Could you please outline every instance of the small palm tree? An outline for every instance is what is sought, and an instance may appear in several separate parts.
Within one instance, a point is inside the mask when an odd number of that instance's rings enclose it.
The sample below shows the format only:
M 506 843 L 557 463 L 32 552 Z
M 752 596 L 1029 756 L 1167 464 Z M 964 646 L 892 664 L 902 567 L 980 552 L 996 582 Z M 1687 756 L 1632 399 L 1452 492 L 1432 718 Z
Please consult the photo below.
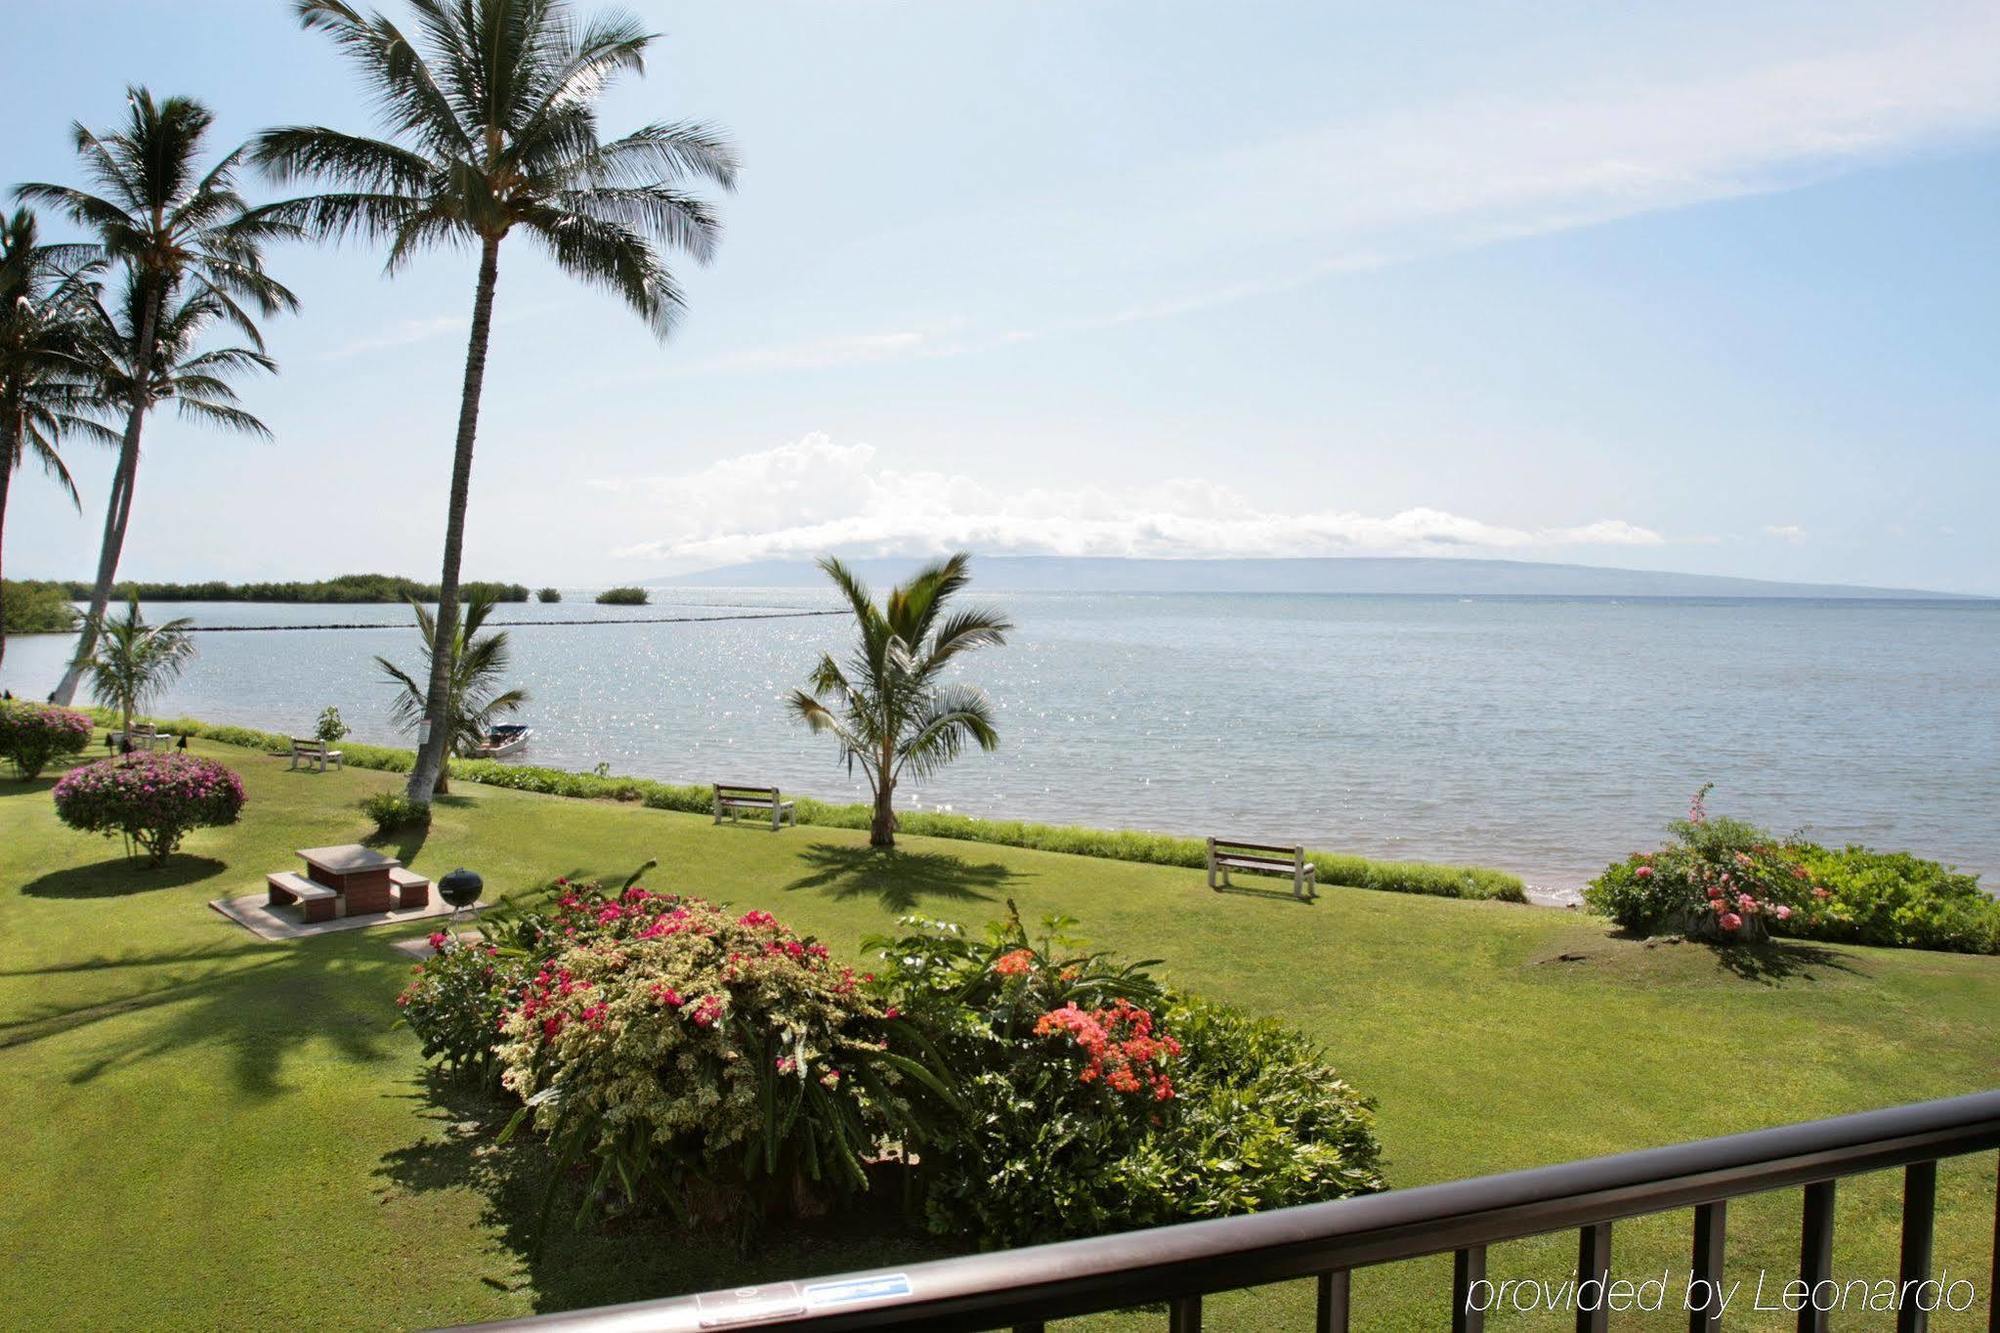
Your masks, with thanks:
M 461 554 L 473 453 L 502 242 L 516 230 L 535 241 L 566 274 L 616 294 L 664 338 L 683 306 L 683 295 L 658 251 L 680 251 L 706 262 L 720 228 L 706 202 L 683 187 L 691 179 L 732 187 L 737 166 L 734 150 L 717 131 L 692 123 L 652 124 L 610 142 L 600 141 L 594 103 L 617 74 L 643 70 L 643 54 L 655 39 L 630 18 L 612 13 L 579 23 L 565 0 L 410 0 L 422 46 L 379 13 L 367 17 L 342 0 L 293 0 L 303 27 L 326 33 L 356 64 L 381 109 L 390 138 L 381 141 L 320 127 L 273 128 L 257 139 L 255 158 L 276 180 L 326 179 L 347 189 L 270 206 L 264 213 L 324 238 L 364 235 L 388 243 L 387 271 L 394 275 L 424 248 L 463 245 L 479 254 L 445 528 L 431 680 L 425 700 L 432 731 L 409 777 L 409 799 L 422 800 L 445 762 L 448 658 L 441 648 L 457 634 Z
M 261 340 L 247 303 L 266 317 L 298 307 L 294 295 L 262 270 L 261 247 L 269 239 L 296 233 L 284 219 L 251 216 L 234 183 L 245 149 L 231 151 L 204 171 L 200 166 L 214 117 L 202 104 L 182 96 L 157 99 L 144 87 L 128 88 L 128 119 L 121 131 L 101 134 L 77 123 L 72 130 L 84 174 L 96 192 L 57 184 L 31 183 L 17 188 L 17 198 L 48 204 L 94 235 L 97 255 L 126 268 L 133 297 L 130 331 L 133 373 L 141 383 L 150 379 L 162 326 L 174 301 L 200 292 L 261 351 Z M 144 422 L 152 400 L 142 395 L 129 403 L 110 493 L 96 578 L 76 657 L 52 698 L 61 705 L 70 702 L 106 611 L 129 521 Z
M 446 664 L 447 702 L 445 746 L 447 757 L 428 792 L 448 793 L 449 754 L 475 755 L 497 719 L 518 711 L 530 698 L 523 689 L 499 689 L 499 682 L 510 668 L 510 635 L 504 630 L 482 635 L 483 625 L 497 603 L 488 592 L 476 592 L 468 599 L 465 616 L 452 640 L 452 650 Z M 437 633 L 437 619 L 427 607 L 412 601 L 416 624 L 423 641 L 423 683 L 380 655 L 375 660 L 398 694 L 392 708 L 392 719 L 405 731 L 416 731 L 427 719 L 426 692 Z
M 119 710 L 122 731 L 129 736 L 134 715 L 159 696 L 180 675 L 197 652 L 188 631 L 193 621 L 183 617 L 155 626 L 144 623 L 136 598 L 130 601 L 123 619 L 100 619 L 93 637 L 93 656 L 85 665 L 92 695 L 101 705 Z
M 869 842 L 880 849 L 894 846 L 893 790 L 904 772 L 922 779 L 957 758 L 969 740 L 990 753 L 999 743 L 987 697 L 976 687 L 944 679 L 945 668 L 962 653 L 981 646 L 1003 644 L 1013 624 L 997 612 L 976 608 L 946 613 L 947 602 L 969 582 L 966 553 L 926 567 L 892 591 L 879 608 L 858 578 L 840 561 L 829 556 L 818 562 L 848 600 L 861 634 L 847 667 L 825 654 L 809 679 L 810 689 L 793 692 L 789 708 L 815 733 L 832 733 L 850 770 L 859 765 L 871 783 L 875 803 Z
M 53 478 L 80 512 L 79 494 L 57 447 L 63 436 L 78 433 L 115 445 L 118 437 L 90 416 L 102 406 L 101 397 L 80 364 L 86 316 L 94 296 L 94 281 L 102 267 L 87 246 L 41 244 L 36 216 L 25 208 L 0 222 L 0 546 L 4 545 L 4 526 L 13 476 L 31 456 Z M 5 655 L 4 607 L 0 607 L 0 655 Z

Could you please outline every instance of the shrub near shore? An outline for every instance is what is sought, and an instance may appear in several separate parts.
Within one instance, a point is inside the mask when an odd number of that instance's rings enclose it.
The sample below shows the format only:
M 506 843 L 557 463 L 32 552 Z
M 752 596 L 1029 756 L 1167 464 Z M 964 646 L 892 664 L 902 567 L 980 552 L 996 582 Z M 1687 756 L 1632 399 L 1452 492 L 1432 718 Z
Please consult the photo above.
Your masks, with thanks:
M 1201 839 L 1160 834 L 973 817 L 935 812 L 899 812 L 899 831 L 909 834 L 1132 862 L 1199 869 L 1205 865 L 1206 843 Z M 451 772 L 455 779 L 540 794 L 643 804 L 652 808 L 707 815 L 713 807 L 713 789 L 706 785 L 665 783 L 650 779 L 589 773 L 479 759 L 454 759 Z M 1451 898 L 1526 902 L 1523 882 L 1516 876 L 1493 868 L 1417 862 L 1380 861 L 1349 854 L 1307 851 L 1322 884 Z M 181 718 L 158 721 L 164 730 L 275 753 L 289 753 L 290 738 L 250 728 Z M 801 796 L 794 807 L 799 824 L 848 829 L 867 829 L 873 812 L 866 805 L 829 803 Z M 406 774 L 414 761 L 410 751 L 350 742 L 342 746 L 347 766 Z M 98 711 L 98 722 L 115 726 L 115 719 Z

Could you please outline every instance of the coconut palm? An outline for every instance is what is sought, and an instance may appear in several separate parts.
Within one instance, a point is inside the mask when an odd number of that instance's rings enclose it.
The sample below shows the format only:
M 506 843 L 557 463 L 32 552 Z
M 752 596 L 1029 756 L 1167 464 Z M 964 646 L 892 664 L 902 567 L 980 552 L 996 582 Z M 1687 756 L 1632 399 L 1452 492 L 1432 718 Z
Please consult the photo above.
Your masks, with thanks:
M 499 683 L 511 666 L 510 635 L 504 630 L 482 635 L 484 624 L 496 604 L 490 592 L 474 591 L 467 601 L 463 619 L 450 641 L 451 651 L 445 662 L 446 691 L 445 758 L 425 795 L 448 792 L 448 755 L 475 755 L 496 719 L 516 712 L 529 700 L 527 692 L 517 688 L 501 690 Z M 431 660 L 438 638 L 436 617 L 422 603 L 411 602 L 423 646 L 423 682 L 379 655 L 375 661 L 398 693 L 391 711 L 392 719 L 406 731 L 417 731 L 429 716 L 426 707 L 428 682 L 433 679 Z
M 893 848 L 896 823 L 892 797 L 900 776 L 927 777 L 955 759 L 969 741 L 990 752 L 999 743 L 988 700 L 979 688 L 945 678 L 945 670 L 960 654 L 981 646 L 1003 644 L 1013 624 L 997 612 L 976 608 L 946 613 L 947 604 L 969 581 L 966 553 L 927 566 L 891 592 L 879 608 L 858 578 L 840 560 L 827 556 L 818 563 L 838 587 L 854 613 L 861 635 L 846 666 L 825 654 L 809 678 L 809 690 L 794 691 L 788 706 L 814 732 L 834 735 L 849 769 L 862 768 L 873 789 L 872 847 Z
M 213 116 L 201 103 L 180 96 L 157 99 L 143 86 L 128 89 L 128 118 L 121 131 L 100 134 L 78 123 L 72 133 L 85 176 L 95 191 L 42 182 L 19 186 L 17 197 L 51 206 L 94 235 L 100 257 L 126 268 L 134 298 L 131 338 L 135 377 L 148 380 L 166 312 L 179 299 L 200 292 L 261 351 L 261 339 L 250 308 L 267 317 L 297 307 L 296 297 L 262 270 L 261 244 L 295 230 L 280 218 L 250 216 L 234 182 L 245 149 L 239 148 L 201 169 Z M 145 419 L 152 400 L 141 394 L 129 404 L 110 492 L 96 578 L 76 657 L 53 696 L 57 703 L 69 703 L 104 618 L 130 518 Z
M 463 245 L 479 255 L 450 484 L 435 627 L 440 648 L 457 634 L 460 566 L 469 482 L 502 242 L 517 230 L 534 241 L 565 273 L 617 295 L 664 338 L 683 307 L 683 296 L 660 252 L 678 251 L 706 261 L 720 230 L 708 204 L 684 187 L 692 180 L 732 187 L 737 166 L 734 150 L 717 131 L 694 123 L 651 124 L 610 142 L 600 140 L 594 102 L 618 74 L 643 69 L 643 55 L 654 38 L 626 15 L 608 14 L 580 23 L 565 0 L 408 0 L 417 24 L 414 41 L 382 14 L 364 15 L 341 0 L 294 0 L 303 27 L 327 34 L 355 64 L 381 108 L 387 140 L 313 127 L 276 128 L 256 140 L 255 158 L 276 180 L 323 179 L 346 189 L 271 206 L 267 213 L 327 239 L 358 235 L 387 243 L 387 271 L 393 275 L 426 247 Z M 425 699 L 432 730 L 409 779 L 410 799 L 422 799 L 445 761 L 448 654 L 437 651 Z
M 103 402 L 78 361 L 95 279 L 102 266 L 86 246 L 41 244 L 36 216 L 25 208 L 0 222 L 0 549 L 4 548 L 4 526 L 13 475 L 31 456 L 53 478 L 80 512 L 80 496 L 57 447 L 63 436 L 78 433 L 115 444 L 118 437 L 91 417 Z M 0 656 L 5 649 L 4 606 L 0 606 Z
M 212 290 L 192 289 L 154 310 L 143 282 L 128 273 L 115 303 L 93 302 L 84 323 L 84 342 L 76 356 L 100 395 L 128 420 L 169 402 L 183 421 L 270 439 L 272 433 L 258 418 L 244 409 L 228 378 L 249 371 L 275 373 L 276 365 L 258 346 L 210 346 L 204 341 L 212 328 L 234 321 Z M 118 519 L 121 525 L 130 518 L 130 489 Z M 140 335 L 152 319 L 150 346 Z
M 193 621 L 183 617 L 155 626 L 144 623 L 136 597 L 130 601 L 123 619 L 98 618 L 93 637 L 93 655 L 85 665 L 92 695 L 102 705 L 119 710 L 122 731 L 129 736 L 134 716 L 176 680 L 196 653 L 188 631 Z

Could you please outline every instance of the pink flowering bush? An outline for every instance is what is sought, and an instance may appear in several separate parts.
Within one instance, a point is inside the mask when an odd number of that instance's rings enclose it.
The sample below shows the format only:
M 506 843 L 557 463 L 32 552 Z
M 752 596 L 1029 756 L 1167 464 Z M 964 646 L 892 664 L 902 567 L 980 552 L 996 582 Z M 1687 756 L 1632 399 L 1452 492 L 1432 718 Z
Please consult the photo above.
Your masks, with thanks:
M 521 952 L 511 949 L 504 955 L 498 945 L 470 942 L 443 930 L 430 934 L 431 955 L 412 968 L 412 978 L 395 1000 L 404 1021 L 420 1038 L 425 1059 L 441 1058 L 449 1070 L 460 1076 L 486 1076 L 494 1071 L 494 1049 L 501 1018 L 511 1004 L 518 1003 L 524 980 Z
M 1635 852 L 1594 879 L 1584 892 L 1587 904 L 1632 932 L 1648 935 L 1674 933 L 1725 944 L 1762 941 L 1774 933 L 1786 933 L 1791 920 L 1811 898 L 1813 884 L 1796 847 L 1742 821 L 1708 814 L 1705 801 L 1711 786 L 1704 786 L 1693 796 L 1687 818 L 1669 824 L 1670 843 L 1656 852 Z
M 898 1050 L 897 1015 L 870 995 L 869 980 L 832 961 L 826 948 L 760 911 L 737 914 L 702 899 L 652 892 L 637 883 L 616 891 L 558 881 L 555 911 L 522 926 L 533 960 L 496 1024 L 502 1085 L 526 1103 L 516 1119 L 541 1131 L 562 1162 L 590 1162 L 597 1187 L 628 1206 L 661 1205 L 691 1223 L 730 1221 L 746 1225 L 768 1212 L 814 1212 L 867 1187 L 866 1162 L 886 1145 L 919 1135 L 923 1110 L 944 1087 L 909 1051 Z
M 11 760 L 22 780 L 31 780 L 39 776 L 55 757 L 79 754 L 88 746 L 94 727 L 89 717 L 75 710 L 20 701 L 0 700 L 0 756 Z
M 127 754 L 70 770 L 52 791 L 57 813 L 62 822 L 82 831 L 124 835 L 129 844 L 146 852 L 151 863 L 157 866 L 173 853 L 191 829 L 234 824 L 246 801 L 239 775 L 220 763 L 181 752 Z

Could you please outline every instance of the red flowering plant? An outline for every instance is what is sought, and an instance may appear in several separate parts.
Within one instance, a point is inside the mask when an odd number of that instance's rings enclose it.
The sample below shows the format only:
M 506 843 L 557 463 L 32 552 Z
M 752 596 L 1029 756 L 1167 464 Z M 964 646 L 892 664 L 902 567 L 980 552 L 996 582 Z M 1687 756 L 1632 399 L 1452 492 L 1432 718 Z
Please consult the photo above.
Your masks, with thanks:
M 625 1208 L 658 1205 L 691 1223 L 734 1222 L 747 1227 L 765 1213 L 815 1213 L 867 1187 L 866 1162 L 921 1134 L 924 1118 L 950 1098 L 917 1049 L 898 1037 L 897 1012 L 876 1000 L 869 979 L 834 961 L 826 947 L 759 910 L 739 913 L 700 898 L 654 892 L 635 882 L 609 891 L 597 884 L 557 881 L 552 908 L 519 927 L 530 958 L 518 994 L 496 1021 L 501 1084 L 525 1102 L 507 1133 L 526 1123 L 543 1133 L 561 1163 L 591 1162 L 595 1174 L 578 1216 L 589 1216 L 603 1195 Z
M 88 746 L 94 726 L 88 716 L 74 710 L 22 701 L 0 700 L 0 756 L 11 760 L 23 780 L 36 779 L 54 758 L 79 754 Z
M 425 1059 L 440 1058 L 454 1076 L 488 1078 L 496 1072 L 494 1056 L 500 1020 L 511 1005 L 518 1004 L 525 982 L 522 953 L 490 943 L 469 941 L 445 930 L 430 934 L 431 954 L 411 969 L 413 976 L 396 998 L 402 1019 L 419 1037 Z
M 59 819 L 81 831 L 124 835 L 129 846 L 144 850 L 154 866 L 165 862 L 191 829 L 235 823 L 246 800 L 239 775 L 218 762 L 179 752 L 157 753 L 142 752 L 104 760 L 70 770 L 54 787 L 53 796 Z
M 977 936 L 952 923 L 905 918 L 903 935 L 868 941 L 881 955 L 891 996 L 941 1056 L 966 1115 L 924 1148 L 920 1181 L 927 1225 L 937 1233 L 984 1246 L 1009 1246 L 1329 1198 L 1381 1187 L 1368 1106 L 1299 1034 L 1164 990 L 1151 973 L 1157 961 L 1122 963 L 1066 937 L 1075 921 L 1052 917 L 1032 940 L 1010 902 L 1008 918 Z
M 1626 929 L 1644 935 L 1674 933 L 1725 944 L 1761 942 L 1774 933 L 1793 933 L 1794 914 L 1812 911 L 1816 902 L 1812 877 L 1800 848 L 1744 821 L 1710 814 L 1705 805 L 1712 783 L 1695 792 L 1687 818 L 1669 824 L 1670 841 L 1658 851 L 1636 852 L 1609 867 L 1586 887 L 1585 903 Z

